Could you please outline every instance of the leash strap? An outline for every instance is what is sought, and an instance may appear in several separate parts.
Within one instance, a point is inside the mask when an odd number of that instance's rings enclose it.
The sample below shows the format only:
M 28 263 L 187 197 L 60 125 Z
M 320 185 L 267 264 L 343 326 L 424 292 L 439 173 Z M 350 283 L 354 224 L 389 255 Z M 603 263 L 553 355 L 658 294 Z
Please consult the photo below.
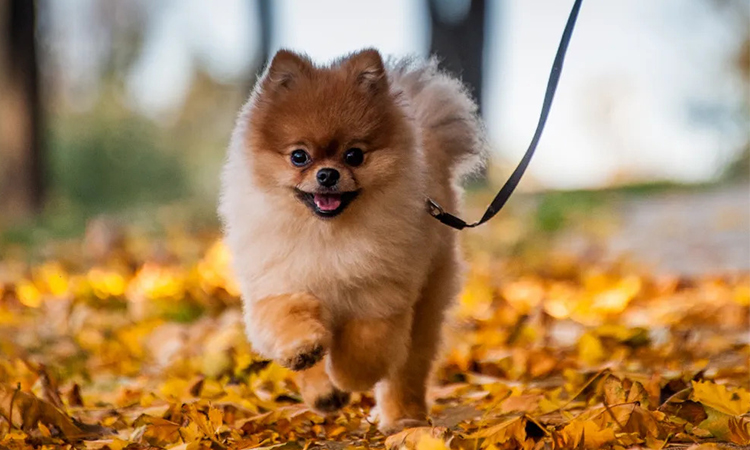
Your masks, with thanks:
M 575 0 L 561 39 L 549 78 L 541 112 L 535 133 L 525 154 L 512 174 L 490 204 L 482 217 L 479 221 L 469 224 L 458 217 L 447 212 L 434 200 L 427 198 L 427 206 L 429 214 L 444 224 L 458 230 L 476 227 L 490 220 L 501 210 L 519 183 L 535 151 L 540 139 L 550 111 L 563 66 L 565 56 L 575 25 L 578 14 L 583 0 Z

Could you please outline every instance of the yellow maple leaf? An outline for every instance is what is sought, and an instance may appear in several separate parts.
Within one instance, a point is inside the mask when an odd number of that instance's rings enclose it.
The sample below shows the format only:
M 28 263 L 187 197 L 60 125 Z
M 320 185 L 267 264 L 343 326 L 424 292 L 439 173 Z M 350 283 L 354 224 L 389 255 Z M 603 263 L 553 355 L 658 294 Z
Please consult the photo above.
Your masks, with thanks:
M 449 450 L 449 448 L 446 444 L 444 440 L 427 435 L 423 435 L 418 442 L 416 448 L 418 450 Z
M 134 421 L 134 427 L 145 427 L 142 436 L 145 441 L 154 445 L 163 445 L 177 442 L 180 438 L 179 430 L 180 425 L 165 419 L 157 417 L 153 417 L 143 414 Z
M 615 405 L 625 403 L 627 398 L 627 393 L 622 384 L 619 378 L 613 375 L 608 375 L 605 379 L 602 387 L 604 395 L 604 400 L 607 405 Z
M 518 415 L 504 421 L 486 428 L 484 428 L 469 436 L 470 439 L 485 439 L 485 444 L 495 444 L 493 443 L 503 444 L 513 438 L 519 443 L 523 443 L 526 439 L 526 420 L 523 415 Z
M 386 449 L 391 450 L 407 449 L 430 450 L 442 450 L 449 447 L 437 447 L 437 441 L 442 442 L 445 446 L 445 441 L 451 439 L 451 435 L 448 429 L 441 427 L 416 427 L 414 428 L 408 428 L 387 438 L 385 444 Z
M 726 414 L 739 416 L 750 411 L 750 393 L 742 388 L 738 388 L 731 390 L 724 385 L 719 385 L 709 381 L 703 382 L 697 381 L 693 381 L 693 398 L 704 405 L 715 409 Z
M 597 424 L 589 420 L 574 420 L 562 429 L 563 448 L 583 448 L 593 450 L 597 450 L 601 448 L 606 444 L 615 441 L 615 434 L 613 428 L 606 428 L 600 429 Z
M 180 436 L 185 443 L 191 443 L 197 441 L 203 437 L 203 434 L 196 423 L 191 421 L 187 425 L 180 428 L 179 431 Z

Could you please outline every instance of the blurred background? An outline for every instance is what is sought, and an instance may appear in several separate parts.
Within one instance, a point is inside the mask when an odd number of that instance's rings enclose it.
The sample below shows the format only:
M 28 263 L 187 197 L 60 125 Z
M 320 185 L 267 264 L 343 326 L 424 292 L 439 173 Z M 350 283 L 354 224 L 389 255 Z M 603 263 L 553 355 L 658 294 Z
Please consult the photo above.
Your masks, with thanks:
M 369 45 L 390 56 L 437 54 L 446 69 L 464 78 L 479 102 L 489 133 L 493 162 L 487 178 L 472 189 L 472 199 L 481 209 L 492 190 L 500 186 L 525 149 L 535 126 L 550 67 L 571 3 L 554 0 L 320 0 L 316 2 L 251 0 L 184 1 L 4 0 L 0 2 L 0 234 L 6 245 L 82 234 L 92 218 L 113 216 L 126 223 L 178 216 L 214 227 L 219 171 L 235 116 L 270 54 L 283 47 L 305 52 L 321 63 Z M 720 250 L 731 266 L 750 264 L 749 152 L 750 130 L 750 3 L 744 0 L 589 0 L 582 9 L 550 121 L 522 189 L 527 193 L 535 206 L 534 217 L 541 228 L 557 229 L 575 205 L 591 216 L 591 199 L 611 198 L 613 192 L 627 192 L 629 201 L 612 208 L 623 213 L 620 247 L 652 249 L 653 244 L 632 242 L 626 237 L 656 228 L 666 213 L 676 223 L 694 222 L 682 234 L 705 238 L 708 218 L 729 214 L 731 226 L 721 225 Z M 576 246 L 576 238 L 565 238 L 565 245 Z

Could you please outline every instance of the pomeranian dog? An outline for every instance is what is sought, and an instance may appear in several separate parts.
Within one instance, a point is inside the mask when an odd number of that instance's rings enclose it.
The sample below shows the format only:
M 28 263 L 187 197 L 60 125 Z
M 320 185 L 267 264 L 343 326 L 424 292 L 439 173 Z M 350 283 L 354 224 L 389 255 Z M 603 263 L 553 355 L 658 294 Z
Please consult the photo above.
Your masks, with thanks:
M 446 310 L 460 291 L 462 264 L 455 231 L 429 216 L 425 200 L 428 196 L 449 210 L 459 209 L 460 179 L 480 166 L 484 157 L 484 135 L 475 104 L 461 82 L 439 71 L 436 62 L 408 59 L 384 62 L 377 50 L 367 49 L 341 58 L 326 66 L 315 65 L 308 57 L 284 49 L 275 54 L 238 117 L 224 168 L 219 211 L 225 226 L 226 242 L 233 256 L 233 268 L 241 288 L 247 334 L 255 351 L 297 372 L 302 397 L 313 410 L 326 415 L 346 406 L 350 392 L 374 389 L 380 430 L 388 433 L 427 422 L 426 386 L 439 345 Z

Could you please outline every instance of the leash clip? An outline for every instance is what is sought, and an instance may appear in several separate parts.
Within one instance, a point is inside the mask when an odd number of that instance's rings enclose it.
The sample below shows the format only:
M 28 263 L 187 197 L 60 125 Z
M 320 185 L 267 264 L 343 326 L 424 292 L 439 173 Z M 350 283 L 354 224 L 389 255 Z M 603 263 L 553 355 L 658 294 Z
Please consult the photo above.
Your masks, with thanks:
M 449 226 L 454 229 L 461 230 L 467 227 L 472 227 L 476 226 L 475 224 L 469 225 L 461 219 L 449 213 L 446 213 L 444 209 L 436 202 L 430 198 L 426 198 L 426 201 L 429 214 L 444 224 Z
M 428 209 L 428 213 L 433 217 L 438 218 L 444 215 L 445 213 L 444 209 L 437 203 L 430 198 L 426 198 L 427 205 Z

